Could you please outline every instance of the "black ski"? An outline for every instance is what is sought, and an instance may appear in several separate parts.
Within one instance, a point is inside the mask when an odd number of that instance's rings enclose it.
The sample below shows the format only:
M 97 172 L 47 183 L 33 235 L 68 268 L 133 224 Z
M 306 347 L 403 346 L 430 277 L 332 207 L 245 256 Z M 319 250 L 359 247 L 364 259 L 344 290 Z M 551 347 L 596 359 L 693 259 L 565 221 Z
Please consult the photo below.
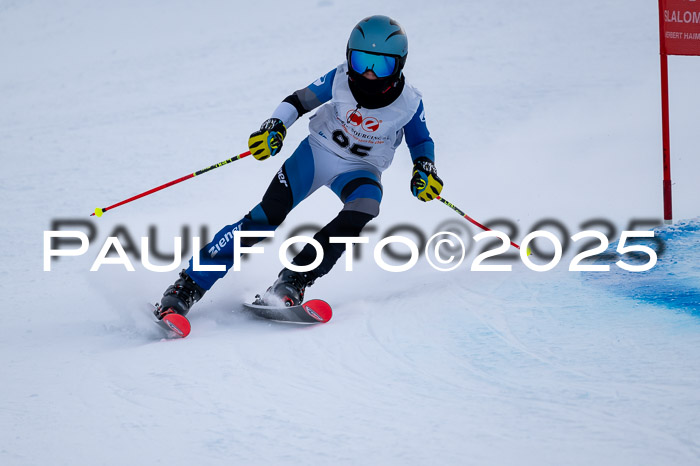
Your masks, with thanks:
M 244 303 L 243 308 L 258 317 L 271 320 L 283 322 L 311 324 L 328 322 L 332 317 L 332 310 L 330 305 L 324 301 L 319 299 L 315 299 L 296 306 L 271 306 L 262 304 L 250 303 Z

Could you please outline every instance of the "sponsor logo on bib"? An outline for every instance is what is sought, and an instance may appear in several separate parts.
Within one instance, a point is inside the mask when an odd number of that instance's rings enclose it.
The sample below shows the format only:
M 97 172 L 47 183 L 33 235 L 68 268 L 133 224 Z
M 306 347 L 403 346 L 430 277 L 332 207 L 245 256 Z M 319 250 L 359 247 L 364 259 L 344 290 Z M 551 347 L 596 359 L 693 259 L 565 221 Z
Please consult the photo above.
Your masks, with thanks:
M 364 118 L 358 109 L 352 109 L 347 112 L 346 117 L 346 122 L 353 126 L 361 126 L 364 131 L 369 132 L 374 132 L 379 128 L 380 122 L 376 117 L 370 117 Z
M 369 118 L 364 119 L 362 123 L 362 127 L 365 131 L 369 132 L 373 132 L 377 130 L 379 127 L 379 122 L 376 118 L 372 117 L 367 117 Z

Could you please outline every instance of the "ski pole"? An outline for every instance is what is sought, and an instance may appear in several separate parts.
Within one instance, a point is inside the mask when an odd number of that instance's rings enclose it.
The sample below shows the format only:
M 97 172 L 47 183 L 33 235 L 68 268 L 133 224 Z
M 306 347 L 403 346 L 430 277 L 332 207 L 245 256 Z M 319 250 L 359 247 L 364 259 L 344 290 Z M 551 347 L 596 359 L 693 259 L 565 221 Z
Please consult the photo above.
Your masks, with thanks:
M 486 231 L 492 231 L 491 229 L 483 225 L 469 216 L 453 204 L 448 201 L 440 196 L 437 196 L 436 199 L 440 201 L 447 206 L 462 216 L 467 220 L 476 226 Z M 512 241 L 509 243 L 514 247 L 520 250 L 520 246 Z M 531 253 L 529 246 L 526 250 L 528 257 Z
M 95 209 L 91 216 L 101 217 L 104 212 L 151 194 L 186 180 L 205 173 L 245 157 L 251 154 L 251 152 L 247 151 L 219 163 L 187 175 L 175 180 L 169 182 L 157 187 L 127 199 L 107 207 Z

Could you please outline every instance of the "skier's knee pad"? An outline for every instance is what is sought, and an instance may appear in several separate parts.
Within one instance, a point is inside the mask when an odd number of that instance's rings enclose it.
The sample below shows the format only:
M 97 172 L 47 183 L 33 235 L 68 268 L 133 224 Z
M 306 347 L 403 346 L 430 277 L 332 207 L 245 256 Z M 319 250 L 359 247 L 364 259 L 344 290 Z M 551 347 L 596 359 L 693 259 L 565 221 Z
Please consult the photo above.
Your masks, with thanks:
M 341 192 L 341 199 L 344 204 L 343 212 L 347 211 L 352 212 L 360 212 L 375 217 L 379 214 L 379 209 L 382 197 L 382 185 L 377 181 L 367 177 L 353 179 L 344 186 Z
M 346 202 L 342 211 L 343 212 L 353 212 L 362 213 L 370 216 L 370 220 L 378 215 L 380 210 L 380 203 L 378 200 L 367 198 L 359 198 L 348 202 Z

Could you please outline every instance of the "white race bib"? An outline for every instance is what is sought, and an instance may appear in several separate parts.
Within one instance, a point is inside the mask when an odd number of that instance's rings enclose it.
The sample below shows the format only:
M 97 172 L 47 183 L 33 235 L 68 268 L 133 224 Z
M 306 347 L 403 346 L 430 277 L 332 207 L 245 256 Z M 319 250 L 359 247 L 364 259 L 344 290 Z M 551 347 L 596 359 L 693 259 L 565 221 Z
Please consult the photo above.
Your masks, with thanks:
M 413 117 L 421 101 L 421 94 L 406 82 L 400 96 L 388 106 L 376 109 L 368 109 L 359 107 L 350 90 L 347 78 L 347 63 L 338 66 L 333 83 L 331 100 L 322 106 L 310 119 L 309 125 L 310 135 L 332 152 L 343 158 L 353 160 L 362 160 L 378 168 L 380 172 L 390 166 L 396 149 L 403 139 L 403 128 Z

